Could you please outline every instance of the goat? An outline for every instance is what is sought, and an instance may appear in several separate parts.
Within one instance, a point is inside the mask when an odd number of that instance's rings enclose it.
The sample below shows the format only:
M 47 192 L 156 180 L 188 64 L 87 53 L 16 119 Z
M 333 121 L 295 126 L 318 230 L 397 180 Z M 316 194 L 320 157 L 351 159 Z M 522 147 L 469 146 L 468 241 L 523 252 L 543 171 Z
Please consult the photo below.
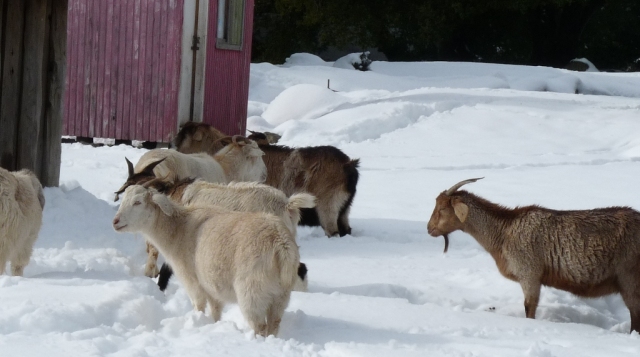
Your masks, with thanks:
M 211 155 L 214 155 L 225 146 L 219 140 L 227 136 L 226 135 L 210 125 L 204 123 L 188 122 L 183 125 L 178 133 L 175 137 L 172 143 L 173 147 L 178 151 L 185 153 L 194 153 L 205 152 Z
M 113 220 L 113 227 L 118 232 L 140 232 L 157 247 L 167 259 L 182 282 L 196 310 L 204 312 L 208 301 L 214 321 L 220 320 L 223 304 L 229 302 L 237 302 L 245 318 L 256 333 L 265 336 L 277 334 L 281 318 L 288 303 L 300 263 L 298 248 L 290 231 L 279 217 L 266 213 L 234 212 L 212 207 L 187 207 L 174 203 L 167 196 L 147 187 L 135 185 L 125 189 L 124 198 Z
M 528 206 L 511 209 L 498 205 L 466 191 L 457 191 L 461 186 L 479 180 L 470 179 L 458 183 L 438 196 L 434 210 L 428 224 L 428 233 L 434 237 L 461 230 L 471 235 L 492 255 L 501 274 L 507 278 L 520 283 L 524 296 L 525 313 L 527 318 L 534 318 L 539 299 L 541 284 L 570 292 L 580 297 L 598 297 L 619 292 L 630 311 L 631 321 L 631 331 L 640 331 L 640 213 L 628 207 L 612 207 L 587 210 L 559 211 L 537 206 Z
M 224 137 L 220 141 L 226 145 L 213 157 L 205 153 L 186 154 L 173 150 L 157 149 L 146 152 L 140 159 L 134 168 L 132 163 L 126 158 L 128 169 L 128 179 L 119 190 L 115 192 L 115 201 L 119 200 L 119 196 L 128 186 L 145 183 L 157 177 L 164 177 L 172 181 L 193 177 L 197 177 L 207 181 L 226 183 L 232 181 L 256 181 L 263 182 L 266 178 L 267 171 L 262 157 L 263 153 L 254 141 L 240 136 Z M 159 272 L 156 264 L 159 251 L 147 241 L 146 248 L 148 258 L 145 268 L 145 275 L 149 277 L 156 277 Z
M 315 204 L 315 197 L 305 193 L 300 193 L 287 197 L 282 191 L 267 185 L 251 182 L 233 182 L 229 184 L 219 184 L 190 179 L 183 180 L 173 183 L 158 179 L 147 182 L 148 187 L 154 188 L 159 192 L 166 194 L 175 202 L 181 203 L 190 206 L 217 206 L 231 211 L 248 212 L 264 212 L 273 214 L 280 217 L 295 238 L 296 234 L 296 227 L 300 218 L 300 208 L 313 208 Z M 165 290 L 172 273 L 170 266 L 163 264 L 160 270 L 158 282 L 161 292 Z M 307 291 L 307 271 L 305 266 L 299 273 L 294 290 L 299 291 Z M 149 255 L 147 264 L 157 265 L 157 256 Z
M 267 132 L 260 132 L 249 130 L 247 130 L 251 133 L 248 137 L 255 141 L 260 145 L 275 144 L 280 140 L 281 136 L 275 133 Z
M 134 168 L 132 163 L 126 158 L 128 169 L 128 179 L 116 193 L 115 202 L 121 193 L 129 186 L 135 184 L 141 184 L 157 177 L 167 177 L 172 181 L 193 177 L 200 178 L 206 181 L 226 183 L 233 181 L 250 181 L 265 182 L 267 174 L 267 169 L 262 158 L 264 154 L 255 142 L 241 136 L 235 136 L 231 138 L 227 137 L 218 141 L 226 145 L 213 156 L 203 153 L 186 154 L 174 150 L 156 149 L 146 152 L 139 160 Z
M 28 264 L 32 254 L 33 246 L 38 236 L 41 226 L 45 199 L 42 186 L 36 176 L 30 170 L 22 170 L 14 173 L 0 167 L 0 274 L 4 273 L 7 261 L 11 261 L 11 274 L 15 276 L 22 276 L 24 269 Z
M 267 169 L 266 184 L 282 190 L 287 196 L 299 192 L 306 192 L 316 196 L 316 209 L 303 209 L 300 224 L 311 226 L 322 226 L 327 236 L 352 234 L 348 218 L 350 210 L 356 191 L 356 187 L 359 175 L 358 170 L 359 160 L 352 160 L 340 150 L 331 146 L 310 147 L 293 149 L 285 146 L 271 145 L 258 145 L 265 154 L 264 159 Z M 186 133 L 178 150 L 182 152 L 194 152 L 194 148 L 211 147 L 204 140 L 199 144 L 191 147 L 186 143 L 195 141 L 186 139 L 189 133 Z M 201 128 L 209 124 L 200 124 Z

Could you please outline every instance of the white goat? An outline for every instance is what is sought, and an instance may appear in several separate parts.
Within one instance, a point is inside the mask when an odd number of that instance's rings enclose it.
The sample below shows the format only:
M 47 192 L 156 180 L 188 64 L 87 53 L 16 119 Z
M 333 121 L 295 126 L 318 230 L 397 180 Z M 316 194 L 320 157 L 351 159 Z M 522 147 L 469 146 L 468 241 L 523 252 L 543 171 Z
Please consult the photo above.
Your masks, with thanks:
M 247 181 L 264 182 L 268 173 L 262 157 L 264 154 L 255 142 L 237 135 L 233 137 L 220 140 L 227 144 L 217 153 L 213 157 L 205 153 L 184 154 L 174 150 L 158 149 L 151 150 L 145 153 L 136 164 L 134 168 L 131 162 L 125 158 L 128 166 L 128 179 L 116 193 L 115 201 L 119 200 L 118 195 L 124 191 L 129 185 L 141 184 L 157 177 L 162 177 L 172 182 L 188 178 L 199 178 L 208 182 L 227 183 L 234 181 Z
M 220 140 L 225 146 L 213 156 L 204 153 L 184 154 L 174 150 L 156 149 L 146 152 L 139 160 L 134 168 L 131 162 L 125 158 L 128 166 L 128 179 L 116 193 L 115 201 L 117 201 L 120 194 L 129 186 L 146 182 L 158 177 L 163 177 L 172 182 L 190 177 L 199 178 L 211 182 L 227 183 L 233 181 L 253 181 L 262 182 L 266 180 L 267 170 L 262 158 L 264 154 L 255 142 L 237 135 L 232 137 L 228 137 Z M 156 277 L 159 273 L 157 265 L 158 250 L 152 245 L 147 242 L 146 248 L 148 259 L 145 268 L 145 275 L 149 277 Z
M 233 212 L 211 207 L 187 207 L 174 203 L 166 196 L 152 189 L 136 185 L 126 189 L 123 201 L 113 221 L 113 228 L 119 232 L 140 232 L 158 248 L 174 268 L 188 293 L 196 310 L 203 312 L 208 301 L 214 321 L 219 321 L 224 302 L 237 302 L 244 316 L 256 333 L 264 336 L 277 334 L 281 318 L 288 303 L 299 265 L 299 252 L 293 236 L 279 217 L 265 213 Z
M 280 216 L 295 238 L 297 231 L 297 225 L 300 219 L 300 208 L 315 208 L 315 197 L 307 193 L 297 193 L 288 197 L 280 190 L 271 186 L 255 182 L 233 182 L 226 185 L 207 182 L 199 180 L 187 186 L 180 200 L 187 205 L 217 205 L 233 211 L 252 212 L 265 212 Z
M 146 185 L 168 195 L 173 200 L 189 206 L 216 206 L 233 211 L 246 212 L 264 212 L 273 214 L 280 217 L 295 238 L 297 231 L 297 225 L 300 219 L 300 208 L 313 208 L 315 204 L 315 197 L 306 193 L 298 193 L 288 197 L 280 190 L 268 185 L 252 182 L 233 182 L 229 184 L 220 184 L 207 182 L 200 180 L 194 182 L 190 179 L 184 180 L 177 183 L 172 183 L 159 179 L 149 181 Z M 163 265 L 158 281 L 159 288 L 165 290 L 172 273 L 170 267 Z M 307 291 L 306 266 L 296 282 L 295 291 Z M 147 263 L 157 267 L 157 255 L 149 254 Z
M 16 172 L 10 172 L 0 167 L 0 274 L 4 273 L 7 261 L 11 261 L 11 273 L 15 276 L 22 276 L 24 268 L 29 262 L 34 244 L 38 236 L 42 223 L 42 214 L 45 202 L 42 186 L 34 174 L 28 170 L 23 170 Z

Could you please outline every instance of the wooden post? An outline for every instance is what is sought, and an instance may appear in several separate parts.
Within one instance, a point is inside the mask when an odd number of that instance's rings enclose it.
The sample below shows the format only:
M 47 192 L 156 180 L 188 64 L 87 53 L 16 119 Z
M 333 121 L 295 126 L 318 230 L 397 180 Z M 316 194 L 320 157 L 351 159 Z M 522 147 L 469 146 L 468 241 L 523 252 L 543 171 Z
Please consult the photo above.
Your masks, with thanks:
M 2 33 L 1 49 L 3 67 L 1 68 L 0 87 L 0 129 L 0 166 L 10 170 L 15 170 L 17 163 L 17 134 L 20 109 L 23 49 L 24 2 L 20 0 L 3 0 Z
M 26 168 L 35 172 L 44 186 L 57 186 L 59 182 L 60 164 L 63 92 L 66 63 L 66 24 L 68 5 L 68 0 L 0 0 L 0 166 L 10 170 Z
M 42 184 L 46 186 L 58 186 L 59 182 L 61 157 L 61 138 L 63 118 L 63 110 L 66 69 L 66 45 L 68 0 L 53 0 L 51 8 L 51 20 L 49 56 L 48 60 L 50 67 L 48 72 L 49 92 L 47 100 L 43 127 L 44 133 L 44 151 L 42 157 Z
M 50 20 L 49 20 L 50 0 L 23 0 L 25 4 L 25 17 L 22 91 L 22 106 L 20 114 L 18 132 L 18 150 L 19 154 L 17 164 L 18 168 L 29 168 L 39 177 L 41 177 L 41 159 L 39 155 L 43 150 L 43 135 L 41 129 L 44 120 L 45 100 L 47 93 L 47 74 Z

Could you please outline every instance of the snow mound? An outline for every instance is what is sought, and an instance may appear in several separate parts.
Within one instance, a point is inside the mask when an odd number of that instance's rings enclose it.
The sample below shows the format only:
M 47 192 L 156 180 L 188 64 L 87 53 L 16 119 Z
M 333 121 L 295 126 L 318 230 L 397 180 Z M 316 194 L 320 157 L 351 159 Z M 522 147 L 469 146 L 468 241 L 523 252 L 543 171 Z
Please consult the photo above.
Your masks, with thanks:
M 342 103 L 346 102 L 346 98 L 335 92 L 329 89 L 314 85 L 306 84 L 299 84 L 288 88 L 281 93 L 272 101 L 264 112 L 262 116 L 269 124 L 276 126 L 288 121 L 296 119 L 314 119 L 326 114 Z
M 354 64 L 359 63 L 363 61 L 361 57 L 364 53 L 353 53 L 346 55 L 338 59 L 334 62 L 333 67 L 338 68 L 355 70 Z M 367 54 L 368 56 L 368 52 L 364 52 Z
M 331 64 L 324 61 L 318 56 L 312 54 L 306 53 L 297 53 L 293 54 L 285 60 L 283 67 L 302 66 L 330 66 Z

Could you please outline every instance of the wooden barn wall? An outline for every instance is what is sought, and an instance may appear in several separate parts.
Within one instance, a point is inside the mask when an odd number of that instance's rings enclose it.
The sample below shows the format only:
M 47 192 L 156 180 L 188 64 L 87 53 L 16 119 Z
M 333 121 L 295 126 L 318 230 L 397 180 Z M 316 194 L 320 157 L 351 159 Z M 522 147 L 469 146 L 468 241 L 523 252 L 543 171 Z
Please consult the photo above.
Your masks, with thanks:
M 59 182 L 61 145 L 60 141 L 62 121 L 62 97 L 64 91 L 67 7 L 67 0 L 0 0 L 0 166 L 9 170 L 29 169 L 36 174 L 44 186 L 57 186 Z
M 243 47 L 241 51 L 216 48 L 217 28 L 217 1 L 213 0 L 209 8 L 209 13 L 205 81 L 203 117 L 203 121 L 230 135 L 240 134 L 245 136 L 246 130 L 247 107 L 248 101 L 250 64 L 253 24 L 254 0 L 246 0 Z
M 176 131 L 183 14 L 183 0 L 69 0 L 68 25 L 68 55 L 66 85 L 64 135 L 162 142 L 170 142 Z

